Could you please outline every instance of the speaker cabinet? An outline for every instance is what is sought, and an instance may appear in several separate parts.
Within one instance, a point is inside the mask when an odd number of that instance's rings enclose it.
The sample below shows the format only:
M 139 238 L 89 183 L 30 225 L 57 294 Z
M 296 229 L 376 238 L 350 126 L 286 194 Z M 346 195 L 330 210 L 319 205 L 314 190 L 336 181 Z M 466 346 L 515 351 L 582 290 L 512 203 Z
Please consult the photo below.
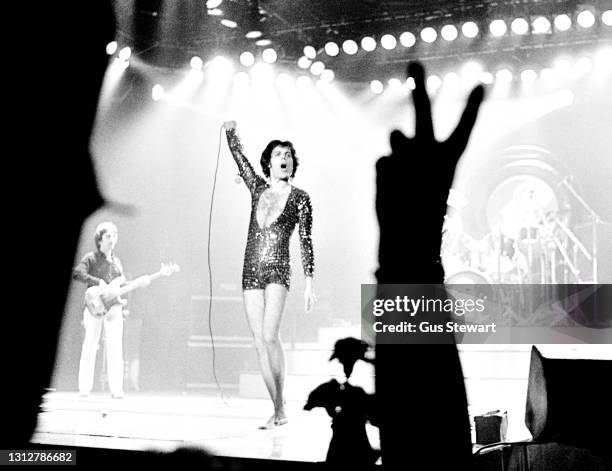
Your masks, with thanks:
M 557 442 L 588 449 L 603 456 L 610 456 L 612 440 L 612 394 L 609 384 L 612 374 L 612 360 L 558 359 L 546 358 L 542 356 L 536 346 L 532 347 L 528 386 L 525 422 L 535 441 Z

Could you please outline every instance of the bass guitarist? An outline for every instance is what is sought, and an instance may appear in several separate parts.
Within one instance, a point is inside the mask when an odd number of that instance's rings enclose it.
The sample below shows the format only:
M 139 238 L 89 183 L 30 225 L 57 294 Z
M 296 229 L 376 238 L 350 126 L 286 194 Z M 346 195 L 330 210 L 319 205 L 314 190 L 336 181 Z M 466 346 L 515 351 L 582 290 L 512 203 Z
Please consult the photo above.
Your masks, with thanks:
M 122 302 L 118 297 L 116 302 L 108 307 L 107 312 L 102 316 L 95 316 L 86 308 L 83 314 L 83 324 L 85 328 L 85 336 L 83 342 L 79 366 L 78 383 L 80 396 L 87 397 L 92 390 L 97 349 L 103 325 L 105 330 L 104 334 L 109 388 L 113 398 L 120 399 L 124 397 L 123 388 L 123 353 L 122 349 L 123 329 Z M 116 285 L 126 283 L 120 259 L 114 255 L 114 249 L 118 239 L 118 229 L 112 222 L 102 222 L 96 228 L 94 236 L 95 251 L 87 253 L 73 271 L 73 278 L 86 284 L 88 288 L 99 285 L 101 292 L 113 290 Z M 141 286 L 146 286 L 151 282 L 146 276 L 140 282 Z M 108 293 L 111 298 L 113 293 Z M 117 278 L 121 279 L 114 282 Z

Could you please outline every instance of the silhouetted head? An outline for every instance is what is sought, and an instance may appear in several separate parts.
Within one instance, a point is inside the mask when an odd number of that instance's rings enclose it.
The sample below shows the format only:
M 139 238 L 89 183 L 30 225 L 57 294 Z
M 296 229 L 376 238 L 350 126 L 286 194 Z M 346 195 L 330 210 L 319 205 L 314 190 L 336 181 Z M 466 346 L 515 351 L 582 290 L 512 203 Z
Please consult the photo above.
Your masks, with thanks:
M 266 177 L 275 176 L 279 178 L 294 178 L 299 163 L 294 146 L 290 141 L 271 140 L 262 153 L 260 162 L 263 172 Z
M 343 365 L 345 374 L 348 380 L 352 372 L 354 364 L 358 360 L 362 360 L 368 362 L 372 361 L 365 355 L 368 350 L 369 346 L 365 341 L 358 339 L 349 337 L 349 338 L 340 339 L 335 343 L 334 350 L 329 360 L 337 359 Z

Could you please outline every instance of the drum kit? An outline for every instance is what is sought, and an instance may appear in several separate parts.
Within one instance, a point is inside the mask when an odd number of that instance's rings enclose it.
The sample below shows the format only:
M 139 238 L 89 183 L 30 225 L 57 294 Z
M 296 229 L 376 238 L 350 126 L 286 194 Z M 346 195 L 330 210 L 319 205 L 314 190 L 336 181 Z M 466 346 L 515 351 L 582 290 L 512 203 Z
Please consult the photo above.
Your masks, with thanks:
M 582 279 L 577 260 L 580 255 L 591 259 L 593 254 L 579 239 L 570 227 L 570 207 L 560 207 L 552 194 L 552 190 L 540 180 L 532 178 L 525 178 L 512 184 L 511 191 L 506 191 L 506 200 L 498 198 L 497 207 L 489 211 L 489 231 L 479 240 L 464 230 L 461 212 L 463 205 L 450 204 L 457 201 L 456 195 L 449 199 L 449 211 L 445 218 L 441 256 L 448 284 L 549 284 L 586 282 Z

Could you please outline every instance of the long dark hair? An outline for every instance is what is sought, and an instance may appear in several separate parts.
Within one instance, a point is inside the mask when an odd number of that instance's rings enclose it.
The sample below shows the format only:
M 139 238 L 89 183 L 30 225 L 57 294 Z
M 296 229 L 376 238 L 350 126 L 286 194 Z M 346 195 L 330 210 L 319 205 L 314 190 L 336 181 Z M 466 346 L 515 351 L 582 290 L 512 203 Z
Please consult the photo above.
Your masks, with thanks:
M 293 162 L 293 169 L 291 177 L 294 177 L 299 164 L 295 149 L 292 142 L 288 141 L 272 140 L 268 144 L 262 153 L 261 157 L 260 162 L 263 172 L 266 177 L 270 177 L 270 166 L 271 156 L 273 149 L 279 146 L 282 147 L 286 147 L 290 149 Z

